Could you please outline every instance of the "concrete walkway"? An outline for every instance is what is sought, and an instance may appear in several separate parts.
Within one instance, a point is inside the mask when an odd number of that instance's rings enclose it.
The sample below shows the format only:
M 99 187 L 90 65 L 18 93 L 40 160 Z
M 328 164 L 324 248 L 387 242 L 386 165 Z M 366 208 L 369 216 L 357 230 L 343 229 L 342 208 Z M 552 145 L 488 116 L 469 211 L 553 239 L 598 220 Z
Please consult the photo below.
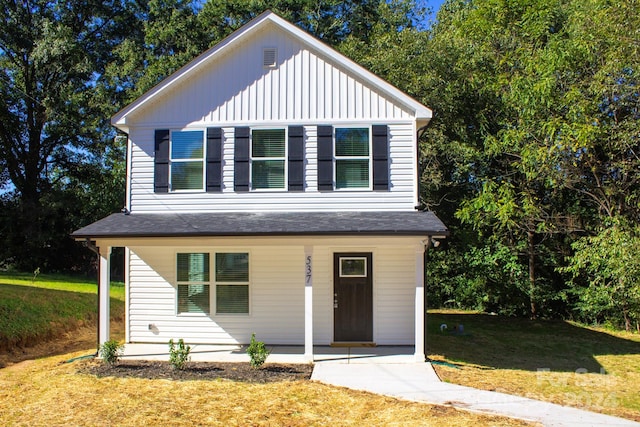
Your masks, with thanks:
M 324 383 L 414 401 L 451 406 L 467 410 L 494 415 L 500 415 L 540 423 L 545 426 L 553 427 L 618 426 L 640 426 L 640 424 L 632 421 L 577 409 L 501 393 L 480 390 L 441 382 L 430 363 L 399 364 L 379 363 L 357 364 L 332 361 L 316 363 L 311 379 Z

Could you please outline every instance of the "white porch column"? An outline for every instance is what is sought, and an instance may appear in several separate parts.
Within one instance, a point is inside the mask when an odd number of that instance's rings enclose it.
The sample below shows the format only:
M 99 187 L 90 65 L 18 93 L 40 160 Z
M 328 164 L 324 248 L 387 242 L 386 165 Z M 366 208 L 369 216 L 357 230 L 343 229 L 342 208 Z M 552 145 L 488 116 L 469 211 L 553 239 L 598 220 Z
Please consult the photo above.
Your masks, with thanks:
M 313 268 L 313 246 L 304 246 L 305 258 L 305 318 L 304 322 L 305 326 L 305 340 L 304 357 L 306 361 L 313 362 L 314 358 L 313 351 L 313 278 L 312 274 Z
M 101 345 L 110 339 L 110 264 L 111 246 L 101 247 L 99 249 L 99 280 L 98 284 L 99 290 L 99 324 L 98 328 L 99 344 Z
M 419 245 L 416 247 L 415 258 L 415 279 L 416 283 L 415 298 L 415 345 L 414 356 L 416 362 L 425 362 L 426 358 L 424 351 L 424 347 L 425 343 L 424 332 L 425 307 L 424 302 L 424 253 L 425 249 L 423 245 Z

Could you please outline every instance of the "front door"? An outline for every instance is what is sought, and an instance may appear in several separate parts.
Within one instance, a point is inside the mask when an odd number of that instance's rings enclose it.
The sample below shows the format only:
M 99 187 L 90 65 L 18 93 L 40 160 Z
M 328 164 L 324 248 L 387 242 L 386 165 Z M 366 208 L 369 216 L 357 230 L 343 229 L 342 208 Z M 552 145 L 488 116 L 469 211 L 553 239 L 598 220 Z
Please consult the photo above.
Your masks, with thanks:
M 334 342 L 373 342 L 373 306 L 372 283 L 372 253 L 334 253 Z

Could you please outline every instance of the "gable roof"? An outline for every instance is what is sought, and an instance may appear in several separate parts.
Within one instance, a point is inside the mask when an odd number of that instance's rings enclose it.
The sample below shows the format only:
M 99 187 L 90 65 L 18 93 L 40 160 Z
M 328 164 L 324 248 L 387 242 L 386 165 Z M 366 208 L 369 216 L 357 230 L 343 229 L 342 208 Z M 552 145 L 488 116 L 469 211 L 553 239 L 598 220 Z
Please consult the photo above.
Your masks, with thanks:
M 176 213 L 148 214 L 132 213 L 128 215 L 120 213 L 113 214 L 74 232 L 72 236 L 77 239 L 153 237 L 236 236 L 319 236 L 323 235 L 344 236 L 435 236 L 444 237 L 449 235 L 447 228 L 432 212 L 404 211 L 400 212 L 324 212 L 204 213 L 192 213 L 184 214 Z
M 269 25 L 274 25 L 306 46 L 327 56 L 332 61 L 354 75 L 362 79 L 397 103 L 413 113 L 416 119 L 425 125 L 432 116 L 431 110 L 394 86 L 377 76 L 301 29 L 270 11 L 266 11 L 196 58 L 169 76 L 112 117 L 111 123 L 121 130 L 128 133 L 127 117 L 137 111 L 143 111 L 151 105 L 165 93 L 180 84 L 192 75 L 205 67 L 227 52 L 232 50 L 250 37 Z

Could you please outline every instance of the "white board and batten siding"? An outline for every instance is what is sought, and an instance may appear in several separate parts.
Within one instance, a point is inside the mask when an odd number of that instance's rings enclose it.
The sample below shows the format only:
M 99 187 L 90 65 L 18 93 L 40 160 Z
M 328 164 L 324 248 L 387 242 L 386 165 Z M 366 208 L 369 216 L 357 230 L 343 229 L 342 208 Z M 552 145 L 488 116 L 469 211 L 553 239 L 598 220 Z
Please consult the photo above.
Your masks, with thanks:
M 264 245 L 251 247 L 209 246 L 172 247 L 159 244 L 155 246 L 132 246 L 130 251 L 129 286 L 129 312 L 128 325 L 130 342 L 166 343 L 171 339 L 183 338 L 190 343 L 225 344 L 247 344 L 253 332 L 261 340 L 271 344 L 304 345 L 304 245 Z M 391 245 L 375 244 L 375 240 L 369 239 L 353 246 L 335 246 L 321 245 L 313 247 L 313 340 L 315 345 L 329 345 L 333 340 L 333 253 L 348 251 L 372 252 L 374 267 L 373 289 L 374 301 L 374 340 L 380 345 L 413 345 L 414 334 L 415 277 L 411 274 L 415 269 L 414 262 L 415 242 L 405 245 Z M 177 298 L 175 264 L 177 252 L 209 252 L 212 260 L 215 252 L 246 251 L 250 254 L 250 315 L 176 315 Z M 215 306 L 213 279 L 210 287 L 212 312 Z
M 190 126 L 247 124 L 254 125 L 269 123 L 327 124 L 344 122 L 370 121 L 390 123 L 397 122 L 411 122 L 415 119 L 411 111 L 389 95 L 375 89 L 372 83 L 338 65 L 327 53 L 315 50 L 274 27 L 267 27 L 236 45 L 234 49 L 217 55 L 204 66 L 189 71 L 189 76 L 157 96 L 152 107 L 128 112 L 127 127 L 139 126 L 180 128 Z M 267 48 L 276 48 L 276 66 L 271 68 L 263 66 L 263 51 Z

